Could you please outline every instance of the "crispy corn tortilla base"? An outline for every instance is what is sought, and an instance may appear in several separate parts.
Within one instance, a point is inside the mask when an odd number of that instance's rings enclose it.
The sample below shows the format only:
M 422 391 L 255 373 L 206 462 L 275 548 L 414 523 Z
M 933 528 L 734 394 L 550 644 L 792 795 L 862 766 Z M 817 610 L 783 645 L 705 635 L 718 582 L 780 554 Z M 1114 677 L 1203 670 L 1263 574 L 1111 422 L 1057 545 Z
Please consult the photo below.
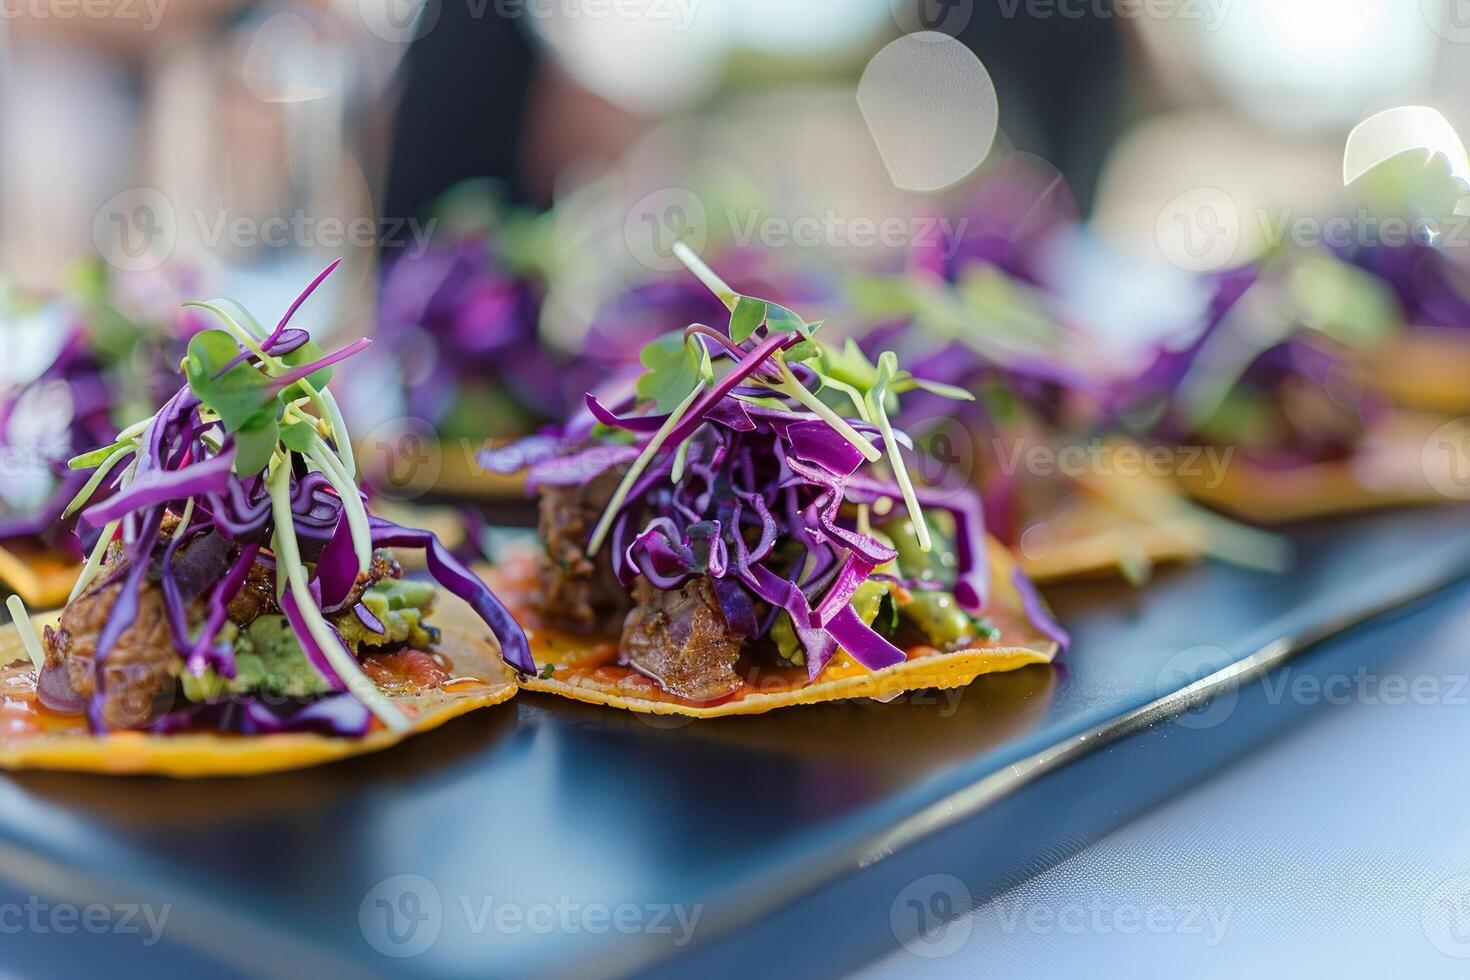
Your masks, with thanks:
M 1470 386 L 1465 382 L 1470 376 L 1470 335 L 1454 329 L 1419 328 L 1408 332 L 1380 355 L 1374 374 L 1376 383 L 1397 403 L 1408 408 L 1457 415 L 1470 410 Z
M 438 452 L 440 467 L 432 488 L 435 493 L 451 497 L 464 497 L 483 500 L 526 499 L 524 473 L 507 475 L 488 471 L 475 462 L 474 455 L 481 447 L 446 442 L 439 445 Z
M 78 731 L 16 736 L 0 729 L 0 768 L 57 770 L 111 774 L 153 774 L 179 778 L 253 775 L 309 767 L 386 749 L 414 734 L 430 731 L 461 715 L 509 700 L 517 691 L 513 673 L 500 659 L 498 646 L 485 629 L 471 630 L 462 625 L 464 617 L 435 611 L 444 636 L 440 649 L 451 659 L 455 677 L 477 677 L 487 683 L 453 693 L 439 689 L 410 693 L 390 693 L 390 698 L 413 716 L 413 727 L 401 733 L 376 728 L 360 739 L 304 733 L 255 736 L 196 734 L 162 736 L 131 732 L 92 736 L 79 720 Z M 14 624 L 0 628 L 0 663 L 28 660 Z M 36 617 L 37 629 L 57 616 Z
M 1200 503 L 1255 523 L 1276 524 L 1388 507 L 1430 503 L 1445 500 L 1426 483 L 1421 487 L 1410 481 L 1400 485 L 1366 486 L 1358 477 L 1350 461 L 1336 461 L 1309 465 L 1290 471 L 1279 471 L 1237 462 L 1235 471 L 1216 487 L 1199 480 L 1182 479 L 1185 489 Z
M 876 671 L 863 670 L 841 652 L 814 682 L 799 680 L 794 683 L 773 674 L 775 690 L 745 689 L 717 704 L 696 704 L 664 694 L 649 679 L 630 668 L 611 663 L 599 665 L 594 671 L 560 668 L 549 678 L 538 676 L 522 678 L 521 683 L 526 689 L 636 712 L 704 718 L 763 713 L 778 708 L 856 698 L 888 699 L 906 691 L 964 686 L 982 674 L 1012 670 L 1031 664 L 1052 662 L 1058 647 L 1025 619 L 1018 594 L 1010 581 L 1015 562 L 1003 546 L 991 539 L 989 546 L 993 586 L 989 614 L 1015 645 L 971 649 L 946 653 L 926 647 L 909 650 L 906 662 Z M 548 663 L 546 643 L 533 616 L 525 612 L 530 597 L 523 579 L 497 586 L 497 590 L 526 626 L 537 663 Z
M 1013 670 L 1033 663 L 1050 663 L 1053 654 L 1021 648 L 989 648 L 947 653 L 927 654 L 883 670 L 829 680 L 822 679 L 793 690 L 747 694 L 735 700 L 710 706 L 652 699 L 623 693 L 621 682 L 582 677 L 573 683 L 536 677 L 522 681 L 526 689 L 636 712 L 704 718 L 758 714 L 778 708 L 857 698 L 886 699 L 907 691 L 965 686 L 982 674 Z M 632 669 L 603 667 L 602 671 L 619 670 L 631 681 L 642 678 Z
M 81 565 L 38 548 L 27 548 L 21 544 L 10 548 L 0 547 L 0 582 L 7 586 L 23 599 L 29 606 L 41 609 L 55 608 L 65 603 L 80 572 Z
M 1439 416 L 1404 411 L 1385 420 L 1354 456 L 1283 469 L 1267 468 L 1237 455 L 1216 479 L 1181 473 L 1180 482 L 1187 493 L 1201 503 L 1253 523 L 1272 524 L 1346 514 L 1381 508 L 1446 502 L 1446 498 L 1437 491 L 1427 467 L 1442 466 L 1446 471 L 1432 476 L 1448 480 L 1451 463 L 1425 452 L 1426 445 L 1444 420 Z
M 1139 509 L 1156 516 L 1149 518 L 1122 506 L 1092 488 L 1071 498 L 1061 509 L 1049 515 L 1044 522 L 1029 527 L 1016 547 L 1018 562 L 1023 572 L 1035 582 L 1048 582 L 1080 577 L 1114 575 L 1131 561 L 1143 560 L 1148 565 L 1197 560 L 1203 553 L 1199 528 L 1185 516 L 1169 516 L 1168 507 L 1147 504 Z M 1178 489 L 1164 486 L 1154 478 L 1124 478 L 1114 492 L 1137 492 L 1144 501 L 1152 500 L 1146 495 L 1168 493 L 1170 503 L 1178 500 Z
M 1082 537 L 1049 545 L 1044 552 L 1033 556 L 1022 553 L 1018 560 L 1023 570 L 1034 582 L 1045 583 L 1077 578 L 1116 575 L 1130 552 L 1146 559 L 1149 565 L 1156 565 L 1197 560 L 1202 553 L 1197 544 L 1166 527 L 1121 522 L 1115 530 L 1094 532 Z
M 1163 476 L 1141 469 L 1130 472 L 1092 472 L 1073 477 L 1077 491 L 1026 530 L 1015 548 L 1022 571 L 1036 583 L 1081 577 L 1112 575 L 1125 568 L 1196 560 L 1204 553 L 1202 529 L 1185 507 L 1179 484 Z M 1133 445 L 1122 440 L 1111 440 L 1109 447 L 1113 453 Z M 1141 459 L 1145 450 L 1134 446 Z

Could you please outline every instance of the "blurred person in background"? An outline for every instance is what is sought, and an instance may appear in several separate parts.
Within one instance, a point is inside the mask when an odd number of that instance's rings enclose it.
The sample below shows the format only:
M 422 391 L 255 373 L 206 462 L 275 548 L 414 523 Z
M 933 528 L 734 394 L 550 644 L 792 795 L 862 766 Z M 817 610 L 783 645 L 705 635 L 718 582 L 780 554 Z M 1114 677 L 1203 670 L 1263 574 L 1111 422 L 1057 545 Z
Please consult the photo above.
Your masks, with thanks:
M 778 125 L 789 144 L 765 157 L 779 188 L 795 186 L 818 201 L 845 182 L 880 201 L 891 192 L 851 96 L 866 59 L 900 32 L 930 29 L 953 34 L 978 55 L 994 81 L 1002 119 L 998 148 L 1028 150 L 1054 162 L 1104 232 L 1156 252 L 1154 222 L 1171 196 L 1201 186 L 1224 187 L 1245 212 L 1269 196 L 1304 207 L 1332 201 L 1343 135 L 1364 114 L 1400 99 L 1432 98 L 1459 127 L 1468 127 L 1463 39 L 1436 18 L 1436 0 L 1405 6 L 1395 0 L 1241 0 L 1189 3 L 890 0 L 694 0 L 659 5 L 659 16 L 595 15 L 593 4 L 436 0 L 405 11 L 401 0 L 347 0 L 298 6 L 173 0 L 90 6 L 94 16 L 59 17 L 60 5 L 30 0 L 0 20 L 0 255 L 8 279 L 56 285 L 71 261 L 95 251 L 108 199 L 134 188 L 158 189 L 175 205 L 179 257 L 249 270 L 307 252 L 303 265 L 334 249 L 296 240 L 287 249 L 201 239 L 198 214 L 252 218 L 294 213 L 409 219 L 463 177 L 491 177 L 508 201 L 544 206 L 626 159 L 666 120 L 694 121 L 712 131 L 734 119 L 742 141 Z M 674 157 L 658 186 L 674 186 L 683 160 Z M 787 95 L 827 92 L 826 102 Z
M 1123 72 L 1117 22 L 1089 5 L 1076 16 L 1035 19 L 1023 7 L 919 0 L 818 0 L 801 10 L 770 3 L 751 3 L 738 15 L 763 25 L 742 39 L 725 18 L 736 16 L 735 4 L 708 0 L 689 7 L 689 18 L 720 19 L 726 42 L 710 46 L 696 25 L 670 33 L 665 44 L 630 45 L 614 62 L 620 75 L 641 77 L 677 94 L 686 87 L 694 99 L 641 106 L 606 72 L 586 69 L 596 59 L 580 36 L 617 54 L 626 25 L 605 24 L 600 38 L 580 24 L 539 23 L 527 16 L 478 15 L 464 4 L 435 3 L 423 13 L 435 25 L 414 42 L 403 64 L 404 89 L 397 111 L 386 202 L 388 213 L 415 214 L 459 180 L 488 176 L 501 184 L 509 201 L 550 204 L 558 174 L 604 171 L 662 114 L 695 109 L 740 88 L 757 89 L 782 82 L 798 87 L 852 74 L 862 63 L 833 59 L 829 41 L 793 21 L 867 24 L 855 37 L 837 30 L 840 39 L 869 54 L 903 26 L 953 32 L 987 67 L 1004 102 L 1004 124 L 1014 147 L 1051 159 L 1082 194 L 1089 192 L 1120 119 Z M 756 50 L 761 77 L 743 79 L 731 63 Z M 803 59 L 826 57 L 836 72 L 804 73 Z M 722 92 L 707 85 L 711 71 L 723 76 Z M 714 63 L 690 67 L 691 49 Z M 785 24 L 796 43 L 779 41 Z
M 41 2 L 9 4 L 0 26 L 0 253 L 5 279 L 13 283 L 54 287 L 74 261 L 93 252 L 92 225 L 99 208 L 109 197 L 139 182 L 148 155 L 147 124 L 158 68 L 169 56 L 198 43 L 245 4 L 239 0 L 206 0 L 170 4 L 168 0 L 105 0 L 82 8 Z

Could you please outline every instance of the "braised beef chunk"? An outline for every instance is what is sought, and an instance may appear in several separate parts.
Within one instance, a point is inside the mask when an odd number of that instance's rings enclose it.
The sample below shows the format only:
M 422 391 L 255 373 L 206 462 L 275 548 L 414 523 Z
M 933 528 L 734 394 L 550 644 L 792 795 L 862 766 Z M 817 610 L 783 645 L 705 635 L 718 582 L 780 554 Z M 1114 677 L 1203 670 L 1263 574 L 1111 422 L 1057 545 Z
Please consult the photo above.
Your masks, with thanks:
M 227 613 L 231 621 L 240 626 L 246 626 L 261 615 L 280 613 L 276 595 L 276 576 L 273 570 L 256 561 L 249 570 L 240 590 L 227 606 Z
M 142 728 L 167 708 L 174 694 L 176 673 L 180 664 L 170 636 L 161 592 L 156 585 L 146 584 L 140 589 L 137 615 L 132 625 L 120 635 L 105 663 L 103 715 L 110 726 L 121 728 Z M 105 580 L 106 584 L 88 591 L 65 609 L 56 628 L 46 627 L 44 641 L 48 669 L 63 668 L 74 691 L 86 699 L 94 693 L 94 660 L 98 638 L 123 586 L 122 576 L 114 575 Z
M 691 579 L 679 589 L 666 591 L 655 588 L 641 577 L 635 581 L 633 597 L 636 604 L 625 620 L 621 641 L 621 652 L 631 666 L 658 682 L 666 692 L 694 701 L 710 701 L 729 695 L 740 687 L 742 680 L 733 668 L 740 657 L 741 641 L 730 630 L 708 579 L 702 575 Z
M 536 608 L 550 623 L 583 632 L 610 632 L 617 629 L 631 605 L 626 589 L 618 582 L 611 567 L 610 548 L 605 546 L 595 558 L 588 559 L 585 548 L 597 521 L 621 479 L 617 472 L 607 472 L 585 485 L 542 488 L 539 507 L 539 530 L 546 547 L 538 562 L 539 591 Z
M 242 628 L 261 616 L 280 613 L 276 592 L 276 574 L 274 570 L 258 562 L 251 567 L 241 588 L 227 608 L 229 620 Z M 368 574 L 359 576 L 347 598 L 335 608 L 349 609 L 359 601 L 366 590 L 381 580 L 402 578 L 402 568 L 388 549 L 379 549 L 373 552 Z

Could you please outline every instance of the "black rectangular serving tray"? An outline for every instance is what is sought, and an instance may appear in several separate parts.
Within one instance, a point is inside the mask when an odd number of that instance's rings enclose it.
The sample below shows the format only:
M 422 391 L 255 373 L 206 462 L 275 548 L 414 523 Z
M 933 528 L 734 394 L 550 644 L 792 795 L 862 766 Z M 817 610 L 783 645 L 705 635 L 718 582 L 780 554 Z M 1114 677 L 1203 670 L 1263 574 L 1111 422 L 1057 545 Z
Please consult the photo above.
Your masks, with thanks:
M 1049 866 L 1260 742 L 1310 709 L 1264 696 L 1249 680 L 1292 659 L 1294 671 L 1340 671 L 1350 664 L 1393 655 L 1440 605 L 1470 598 L 1470 512 L 1431 508 L 1292 528 L 1298 561 L 1288 575 L 1269 575 L 1211 563 L 1165 570 L 1142 591 L 1108 580 L 1066 584 L 1047 593 L 1075 642 L 1060 664 L 981 678 L 962 691 L 921 693 L 886 704 L 853 702 L 708 721 L 652 719 L 532 694 L 473 715 L 384 753 L 300 773 L 191 782 L 42 773 L 0 775 L 0 970 L 27 976 L 241 975 L 482 977 L 842 973 L 899 945 L 940 941 L 919 928 Z M 7 928 L 7 910 L 28 904 L 168 907 L 168 920 L 157 944 L 142 932 Z M 969 895 L 954 896 L 935 874 L 958 877 Z

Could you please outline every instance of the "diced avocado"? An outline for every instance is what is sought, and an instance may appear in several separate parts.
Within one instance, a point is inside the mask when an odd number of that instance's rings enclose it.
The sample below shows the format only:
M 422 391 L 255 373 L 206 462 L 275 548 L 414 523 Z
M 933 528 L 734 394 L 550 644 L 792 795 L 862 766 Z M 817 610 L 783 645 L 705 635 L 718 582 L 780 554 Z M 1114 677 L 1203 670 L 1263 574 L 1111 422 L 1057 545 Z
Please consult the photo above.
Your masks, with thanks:
M 237 676 L 232 681 L 218 676 L 211 668 L 201 677 L 182 669 L 179 680 L 185 698 L 197 702 L 232 694 L 263 692 L 281 696 L 304 697 L 327 692 L 327 684 L 307 659 L 286 618 L 280 614 L 259 616 L 237 634 L 233 625 L 228 623 L 220 638 L 233 643 Z M 369 631 L 351 610 L 332 617 L 332 622 L 349 650 L 400 644 L 427 651 L 437 643 L 439 631 L 423 622 L 433 606 L 435 587 L 430 583 L 399 579 L 381 579 L 364 591 L 361 601 L 385 627 L 382 634 Z
M 778 656 L 786 663 L 797 666 L 805 665 L 805 650 L 801 643 L 789 614 L 783 610 L 776 615 L 768 635 L 776 645 Z
M 230 684 L 234 694 L 257 691 L 288 696 L 305 696 L 324 693 L 328 690 L 327 684 L 306 657 L 285 615 L 264 615 L 253 620 L 237 639 L 235 645 L 236 679 Z
M 776 616 L 769 634 L 777 648 L 778 656 L 787 663 L 800 666 L 805 664 L 805 650 L 797 635 L 789 614 L 783 610 Z M 889 582 L 869 579 L 860 584 L 850 602 L 854 610 L 865 623 L 872 625 L 879 613 L 885 596 L 889 594 L 891 587 Z
M 186 668 L 180 668 L 178 679 L 182 692 L 189 701 L 201 702 L 225 696 L 230 693 L 231 682 L 220 676 L 211 668 L 207 668 L 203 676 L 196 676 Z
M 221 635 L 228 641 L 232 635 L 237 676 L 232 680 L 219 676 L 211 667 L 201 677 L 183 669 L 178 678 L 185 697 L 196 702 L 237 694 L 262 692 L 282 696 L 302 697 L 327 692 L 327 684 L 308 661 L 285 617 L 279 614 L 259 616 L 237 634 L 232 624 Z
M 872 625 L 878 614 L 883 598 L 889 593 L 891 585 L 886 581 L 869 579 L 860 584 L 849 603 L 865 624 Z
M 932 645 L 939 648 L 953 648 L 975 640 L 993 640 L 999 638 L 999 631 L 988 622 L 977 620 L 961 608 L 952 594 L 947 591 L 914 591 L 910 600 L 900 605 L 899 612 L 924 633 Z
M 437 590 L 431 583 L 402 579 L 382 579 L 364 592 L 360 601 L 384 625 L 383 633 L 373 632 L 363 625 L 354 612 L 349 610 L 335 619 L 334 624 L 350 649 L 404 645 L 421 650 L 428 650 L 437 644 L 439 635 L 437 630 L 423 622 L 431 611 Z
M 951 519 L 944 512 L 926 513 L 925 519 L 929 527 L 933 546 L 930 551 L 924 553 L 919 544 L 912 520 L 906 516 L 883 525 L 883 529 L 898 555 L 895 563 L 902 578 L 929 582 L 952 583 L 957 562 L 951 543 L 954 532 Z

